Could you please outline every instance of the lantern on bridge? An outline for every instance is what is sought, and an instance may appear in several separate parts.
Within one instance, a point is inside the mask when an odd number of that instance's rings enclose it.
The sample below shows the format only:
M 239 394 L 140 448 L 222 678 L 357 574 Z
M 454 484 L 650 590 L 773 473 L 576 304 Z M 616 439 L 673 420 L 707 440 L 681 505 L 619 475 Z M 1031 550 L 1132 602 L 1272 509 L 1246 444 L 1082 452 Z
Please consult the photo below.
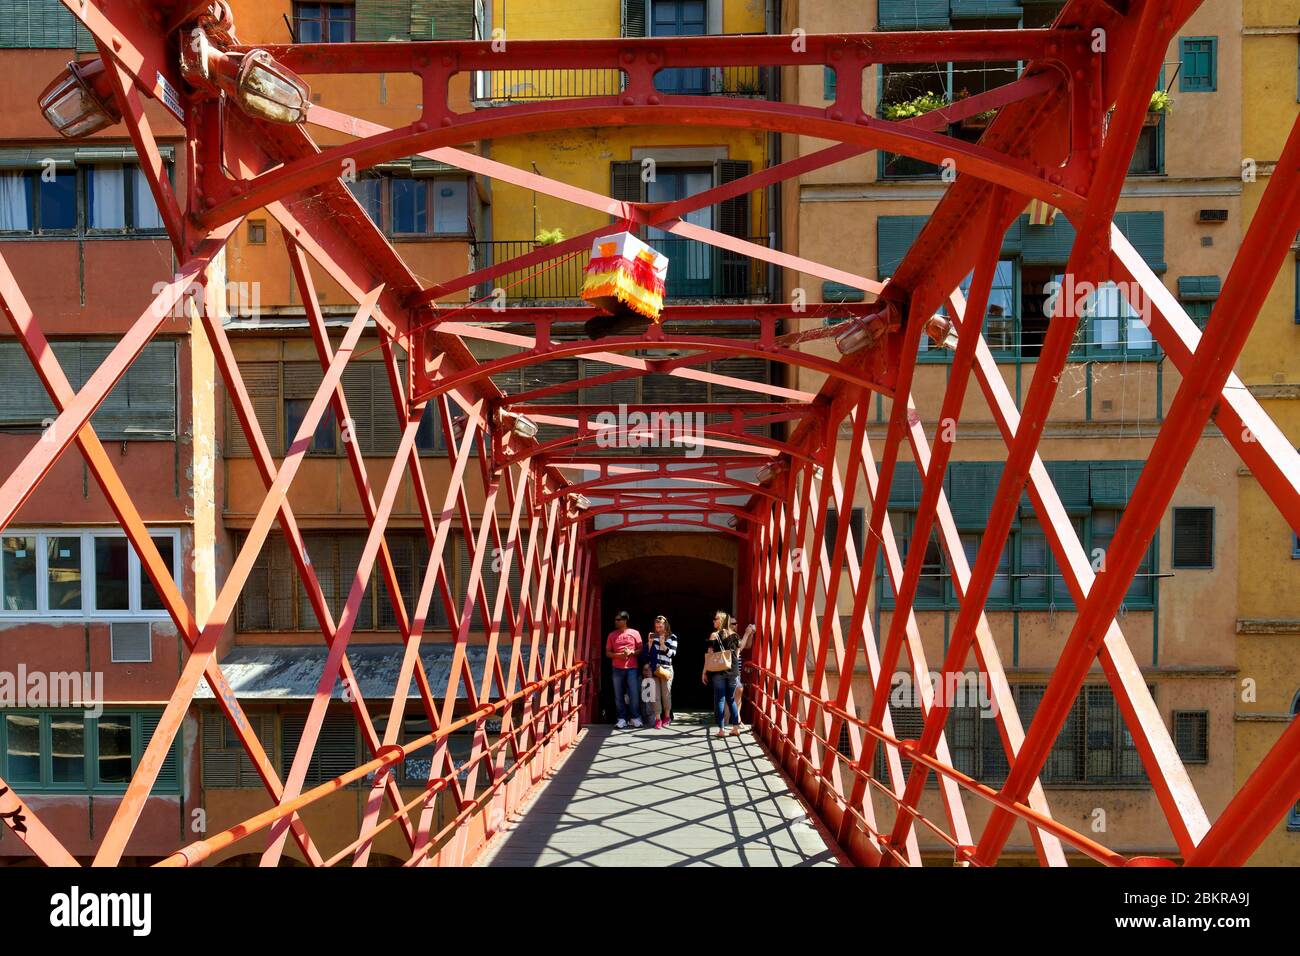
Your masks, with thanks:
M 612 315 L 636 314 L 657 322 L 662 312 L 668 259 L 629 232 L 619 232 L 596 238 L 592 247 L 590 261 L 586 269 L 582 295 L 584 300 Z

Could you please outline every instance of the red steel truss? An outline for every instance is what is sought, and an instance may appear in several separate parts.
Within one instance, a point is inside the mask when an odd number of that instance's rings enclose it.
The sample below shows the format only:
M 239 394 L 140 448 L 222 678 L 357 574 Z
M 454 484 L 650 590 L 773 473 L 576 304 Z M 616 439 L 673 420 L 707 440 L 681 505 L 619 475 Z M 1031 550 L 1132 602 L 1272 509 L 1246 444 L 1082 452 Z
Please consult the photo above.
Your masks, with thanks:
M 273 124 L 237 107 L 227 79 L 251 49 L 240 45 L 224 3 L 64 0 L 95 38 L 123 122 L 140 156 L 181 267 L 79 393 L 72 390 L 11 272 L 0 258 L 0 303 L 60 414 L 0 485 L 0 528 L 6 527 L 59 458 L 75 443 L 114 511 L 190 651 L 168 704 L 93 863 L 118 864 L 202 678 L 252 760 L 274 806 L 230 829 L 177 849 L 162 865 L 194 866 L 244 840 L 274 866 L 290 837 L 310 865 L 366 864 L 377 834 L 396 826 L 415 865 L 467 863 L 592 719 L 600 620 L 594 542 L 618 531 L 685 525 L 741 540 L 741 618 L 759 626 L 746 687 L 758 734 L 850 858 L 868 865 L 919 865 L 921 829 L 964 864 L 995 865 L 1016 821 L 1026 824 L 1040 863 L 1063 866 L 1068 849 L 1109 865 L 1142 864 L 1054 820 L 1038 774 L 1092 663 L 1099 661 L 1186 864 L 1241 864 L 1300 795 L 1300 724 L 1292 723 L 1214 822 L 1202 808 L 1115 615 L 1202 430 L 1212 418 L 1292 526 L 1300 530 L 1300 456 L 1230 372 L 1300 223 L 1300 127 L 1290 137 L 1203 334 L 1111 222 L 1166 46 L 1197 5 L 1196 0 L 1147 0 L 1126 5 L 1074 0 L 1050 30 L 584 40 L 270 46 L 268 56 L 296 74 L 406 72 L 423 81 L 422 116 L 397 130 L 313 106 L 305 124 Z M 596 231 L 423 287 L 340 182 L 341 172 L 416 154 L 763 262 L 860 289 L 901 317 L 871 346 L 836 360 L 803 346 L 834 331 L 808 332 L 790 305 L 669 306 L 660 325 L 595 341 L 573 333 L 589 310 L 445 305 L 448 296 L 587 248 Z M 1004 231 L 1031 198 L 1061 208 L 1078 229 L 1066 271 L 1080 281 L 1132 280 L 1151 302 L 1150 329 L 1182 380 L 1100 572 L 1093 572 L 1037 450 L 1080 316 L 1061 298 L 1021 408 L 1014 402 L 972 315 L 983 316 Z M 202 619 L 186 604 L 89 418 L 178 303 L 206 335 L 267 493 L 209 613 Z M 689 223 L 685 214 L 877 148 L 955 167 L 958 175 L 895 275 L 882 283 Z M 456 148 L 458 144 L 530 132 L 665 122 L 803 134 L 838 144 L 666 205 L 621 202 Z M 288 452 L 278 461 L 264 439 L 205 272 L 243 216 L 262 207 L 281 224 L 323 378 Z M 278 778 L 215 654 L 260 549 L 279 526 L 329 652 L 287 780 Z M 344 608 L 333 618 L 287 495 L 323 415 L 351 421 L 341 377 L 367 327 L 377 331 L 401 440 L 377 487 L 354 442 L 345 447 L 369 533 Z M 996 724 L 1011 772 L 997 791 L 955 770 L 944 733 L 949 703 L 935 691 L 914 608 L 925 548 L 900 551 L 886 509 L 898 462 L 905 449 L 923 477 L 913 541 L 938 535 L 961 603 L 939 673 L 944 680 L 974 665 L 997 697 Z M 1031 727 L 1023 727 L 983 608 L 1022 492 L 1027 491 L 1078 613 Z M 967 559 L 942 482 L 956 439 L 932 444 L 911 396 L 919 337 L 941 306 L 958 336 L 939 421 L 958 422 L 973 377 L 1008 448 L 994 506 L 973 564 Z M 919 118 L 888 122 L 862 111 L 862 71 L 878 64 L 930 60 L 1025 62 L 1020 79 Z M 657 70 L 696 67 L 826 67 L 836 72 L 836 100 L 824 108 L 750 99 L 666 94 L 653 86 Z M 620 93 L 458 112 L 448 104 L 452 79 L 468 70 L 620 70 Z M 378 566 L 405 646 L 381 735 L 348 661 L 349 640 L 374 567 Z M 612 406 L 565 404 L 579 389 L 650 374 L 752 392 L 749 403 Z M 314 789 L 303 789 L 332 690 L 340 680 L 371 759 Z M 431 555 L 414 607 L 406 606 L 384 532 L 409 474 Z M 342 787 L 369 777 L 371 790 L 356 838 L 326 858 L 299 813 Z M 643 415 L 624 439 L 654 430 L 657 415 L 711 415 L 675 455 L 609 455 L 606 412 Z M 169 103 L 187 127 L 187 193 L 173 194 L 142 104 L 148 96 Z M 506 396 L 491 375 L 576 355 L 603 362 L 614 371 Z M 14 790 L 0 782 L 0 816 L 43 862 L 77 863 Z M 709 372 L 712 360 L 750 356 L 825 376 L 818 393 Z M 439 600 L 455 635 L 447 686 L 433 686 L 418 655 L 434 600 Z M 450 440 L 446 486 L 428 488 L 414 437 L 430 402 Z M 896 737 L 887 690 L 899 667 L 913 675 L 925 724 L 918 740 Z M 337 348 L 331 342 L 311 275 L 313 263 L 358 305 Z M 457 604 L 441 556 L 453 523 L 463 528 L 471 560 L 466 597 Z M 407 801 L 390 771 L 416 751 L 432 755 L 426 788 Z M 867 610 L 879 559 L 896 602 L 887 628 L 877 636 Z M 942 135 L 947 124 L 993 108 L 999 112 L 977 144 Z M 398 740 L 411 688 L 433 731 L 412 743 Z M 467 654 L 475 610 L 486 624 L 487 665 L 475 676 Z M 870 401 L 890 398 L 887 432 L 874 449 L 866 436 Z M 842 520 L 827 545 L 828 516 L 857 506 L 870 516 L 862 542 Z M 930 773 L 938 777 L 942 819 L 923 815 L 919 800 Z M 469 759 L 456 765 L 447 738 L 466 727 L 474 732 Z M 522 415 L 562 437 L 522 438 L 510 415 Z M 862 699 L 845 679 L 862 662 L 874 689 Z M 353 137 L 343 145 L 319 148 L 308 125 Z M 882 306 L 820 307 L 856 323 Z M 505 357 L 476 362 L 465 342 L 491 342 Z M 743 322 L 749 334 L 732 338 L 695 322 Z M 448 794 L 455 818 L 435 830 L 435 801 Z M 976 834 L 966 808 L 989 803 L 988 823 Z M 969 301 L 954 289 L 973 272 Z M 754 430 L 783 424 L 780 440 Z

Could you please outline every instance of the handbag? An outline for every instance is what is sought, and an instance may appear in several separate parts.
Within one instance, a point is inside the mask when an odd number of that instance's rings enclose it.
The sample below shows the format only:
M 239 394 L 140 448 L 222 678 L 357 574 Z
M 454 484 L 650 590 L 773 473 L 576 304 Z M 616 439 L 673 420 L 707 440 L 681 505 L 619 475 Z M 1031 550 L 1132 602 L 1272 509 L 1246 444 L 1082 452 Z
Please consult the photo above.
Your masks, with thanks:
M 720 636 L 718 643 L 721 649 L 716 651 L 710 650 L 705 654 L 705 672 L 716 673 L 731 670 L 732 660 L 732 651 L 724 647 Z
M 673 670 L 665 664 L 659 664 L 653 674 L 658 678 L 664 680 L 671 680 L 673 677 Z

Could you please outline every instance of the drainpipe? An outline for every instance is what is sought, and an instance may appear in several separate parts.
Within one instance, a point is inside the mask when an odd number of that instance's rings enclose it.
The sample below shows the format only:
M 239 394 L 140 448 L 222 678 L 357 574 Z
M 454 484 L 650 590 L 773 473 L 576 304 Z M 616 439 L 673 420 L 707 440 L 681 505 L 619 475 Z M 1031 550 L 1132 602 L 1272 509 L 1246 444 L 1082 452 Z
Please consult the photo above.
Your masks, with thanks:
M 779 249 L 782 239 L 781 220 L 780 183 L 771 183 L 767 189 L 767 220 L 769 249 Z M 765 0 L 765 31 L 769 36 L 781 33 L 781 17 L 780 0 Z M 781 134 L 770 131 L 767 135 L 767 154 L 769 167 L 781 163 Z M 775 296 L 779 302 L 783 297 L 783 289 L 778 289 L 781 273 L 777 265 L 769 262 L 767 268 L 769 301 Z M 769 87 L 767 94 L 769 100 L 777 102 L 781 100 L 780 66 L 771 66 Z M 787 367 L 783 366 L 781 374 L 785 380 L 791 375 Z M 778 322 L 776 330 L 777 335 L 784 334 L 783 323 Z M 787 423 L 786 432 L 788 437 L 790 427 Z
M 773 183 L 768 186 L 767 219 L 769 248 L 778 249 L 781 241 L 781 220 L 780 183 Z M 780 0 L 766 0 L 765 11 L 765 32 L 770 35 L 779 34 L 781 29 Z M 769 131 L 767 147 L 768 165 L 773 166 L 781 163 L 781 134 Z M 781 101 L 780 67 L 771 66 L 768 100 L 777 102 Z M 768 284 L 769 296 L 776 292 L 780 276 L 780 269 L 773 263 L 768 263 Z

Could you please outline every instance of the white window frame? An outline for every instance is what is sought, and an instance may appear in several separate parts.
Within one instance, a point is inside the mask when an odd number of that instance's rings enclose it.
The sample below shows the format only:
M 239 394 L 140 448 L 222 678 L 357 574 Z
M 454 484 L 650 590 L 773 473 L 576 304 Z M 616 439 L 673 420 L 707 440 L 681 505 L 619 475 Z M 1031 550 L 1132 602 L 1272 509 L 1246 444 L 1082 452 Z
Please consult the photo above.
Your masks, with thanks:
M 0 575 L 0 621 L 43 621 L 54 619 L 62 621 L 165 620 L 169 617 L 167 610 L 142 609 L 142 584 L 146 577 L 134 547 L 128 544 L 128 582 L 129 608 L 125 610 L 100 610 L 95 607 L 96 585 L 94 559 L 94 543 L 97 538 L 127 538 L 120 529 L 54 528 L 20 528 L 6 529 L 5 537 L 36 537 L 37 609 L 10 610 L 5 607 L 3 590 L 4 582 Z M 76 537 L 80 541 L 82 581 L 82 608 L 70 611 L 49 609 L 47 550 L 44 543 L 50 537 Z M 181 575 L 180 528 L 148 528 L 151 537 L 172 539 L 172 574 L 178 589 L 182 589 Z

